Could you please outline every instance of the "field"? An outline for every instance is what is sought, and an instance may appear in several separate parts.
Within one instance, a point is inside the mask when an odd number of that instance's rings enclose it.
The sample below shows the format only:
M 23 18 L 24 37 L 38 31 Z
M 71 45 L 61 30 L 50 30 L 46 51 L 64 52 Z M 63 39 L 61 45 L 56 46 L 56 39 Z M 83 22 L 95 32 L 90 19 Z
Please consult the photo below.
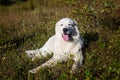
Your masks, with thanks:
M 0 57 L 0 80 L 120 80 L 120 1 L 118 0 L 10 0 L 6 3 L 5 4 L 1 3 L 2 0 L 0 2 Z M 60 63 L 56 66 L 52 68 L 46 68 L 39 71 L 38 73 L 34 74 L 28 74 L 28 70 L 29 70 L 41 64 L 50 58 L 52 56 L 48 56 L 48 58 L 44 58 L 40 60 L 37 60 L 33 62 L 26 56 L 25 51 L 26 50 L 30 49 L 34 49 L 42 47 L 43 45 L 48 39 L 51 36 L 55 33 L 54 29 L 55 27 L 55 23 L 60 19 L 64 17 L 69 17 L 77 21 L 81 34 L 85 39 L 86 43 L 86 47 L 84 51 L 85 59 L 84 66 L 80 69 L 79 69 L 78 73 L 72 73 L 71 71 L 71 67 L 73 62 L 71 60 L 67 62 L 61 63 Z

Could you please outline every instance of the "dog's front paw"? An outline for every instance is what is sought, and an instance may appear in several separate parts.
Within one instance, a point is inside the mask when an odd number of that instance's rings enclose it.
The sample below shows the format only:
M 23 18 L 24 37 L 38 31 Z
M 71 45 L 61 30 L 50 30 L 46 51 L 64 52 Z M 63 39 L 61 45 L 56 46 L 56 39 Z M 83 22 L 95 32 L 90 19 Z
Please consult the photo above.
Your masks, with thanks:
M 30 70 L 29 69 L 29 73 L 35 74 L 37 71 L 34 69 Z
M 80 67 L 78 64 L 73 64 L 72 67 L 72 71 L 73 73 L 77 73 Z

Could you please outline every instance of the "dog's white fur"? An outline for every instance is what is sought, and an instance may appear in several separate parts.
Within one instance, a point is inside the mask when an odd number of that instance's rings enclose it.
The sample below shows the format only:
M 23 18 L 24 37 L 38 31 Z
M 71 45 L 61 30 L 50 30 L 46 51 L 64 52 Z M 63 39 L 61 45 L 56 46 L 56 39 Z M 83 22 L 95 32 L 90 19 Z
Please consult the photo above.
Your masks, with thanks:
M 54 35 L 51 37 L 49 39 L 42 48 L 34 50 L 30 50 L 26 51 L 27 54 L 30 58 L 31 56 L 33 61 L 36 57 L 40 58 L 44 56 L 45 58 L 48 54 L 52 54 L 53 52 L 53 57 L 46 62 L 39 66 L 29 71 L 31 73 L 36 73 L 40 69 L 47 66 L 51 67 L 57 64 L 58 61 L 63 62 L 61 61 L 65 61 L 71 58 L 72 60 L 73 58 L 74 62 L 72 68 L 73 71 L 76 71 L 83 63 L 84 58 L 82 52 L 82 47 L 84 46 L 83 43 L 83 39 L 78 30 L 77 24 L 76 21 L 73 20 L 69 18 L 63 18 L 57 22 L 55 26 L 55 35 Z M 66 31 L 66 35 L 67 34 L 71 35 L 66 37 L 69 38 L 69 40 L 64 40 L 62 35 L 64 34 L 63 28 L 64 30 L 64 28 L 68 28 L 68 31 Z

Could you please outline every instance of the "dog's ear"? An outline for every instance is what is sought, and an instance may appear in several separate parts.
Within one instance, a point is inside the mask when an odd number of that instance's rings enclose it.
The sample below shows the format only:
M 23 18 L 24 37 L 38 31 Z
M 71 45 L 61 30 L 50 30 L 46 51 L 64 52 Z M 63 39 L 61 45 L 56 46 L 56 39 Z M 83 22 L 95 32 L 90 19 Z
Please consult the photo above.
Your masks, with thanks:
M 73 22 L 74 26 L 78 25 L 77 24 L 77 23 L 74 19 Z
M 76 30 L 74 33 L 73 39 L 74 38 L 75 39 L 79 39 L 80 38 L 80 34 L 77 24 L 78 23 L 74 20 L 73 19 L 74 26 Z
M 56 22 L 55 27 L 55 34 L 59 35 L 60 34 L 59 30 L 60 32 L 60 20 Z
M 56 22 L 55 27 L 59 27 L 61 22 L 61 20 L 60 20 Z

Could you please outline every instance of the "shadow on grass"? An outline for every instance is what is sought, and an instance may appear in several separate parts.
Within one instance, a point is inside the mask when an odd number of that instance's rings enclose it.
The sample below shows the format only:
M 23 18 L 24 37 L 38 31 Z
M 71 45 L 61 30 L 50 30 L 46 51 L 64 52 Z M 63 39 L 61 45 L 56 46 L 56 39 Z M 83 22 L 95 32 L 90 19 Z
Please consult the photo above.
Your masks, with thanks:
M 90 43 L 94 41 L 97 41 L 99 38 L 99 36 L 97 32 L 88 32 L 84 33 L 84 36 L 83 36 L 85 40 L 84 44 L 83 53 L 84 58 L 86 58 L 86 53 L 85 55 L 87 48 L 89 48 Z M 86 59 L 84 59 L 83 64 L 84 64 Z
M 99 37 L 97 36 L 99 36 L 97 32 L 86 32 L 83 37 L 84 37 L 85 41 L 85 45 L 84 43 L 86 49 L 87 48 L 88 48 L 90 43 L 94 41 L 97 41 Z
M 10 6 L 18 2 L 26 2 L 28 0 L 0 0 L 0 5 L 6 6 Z

